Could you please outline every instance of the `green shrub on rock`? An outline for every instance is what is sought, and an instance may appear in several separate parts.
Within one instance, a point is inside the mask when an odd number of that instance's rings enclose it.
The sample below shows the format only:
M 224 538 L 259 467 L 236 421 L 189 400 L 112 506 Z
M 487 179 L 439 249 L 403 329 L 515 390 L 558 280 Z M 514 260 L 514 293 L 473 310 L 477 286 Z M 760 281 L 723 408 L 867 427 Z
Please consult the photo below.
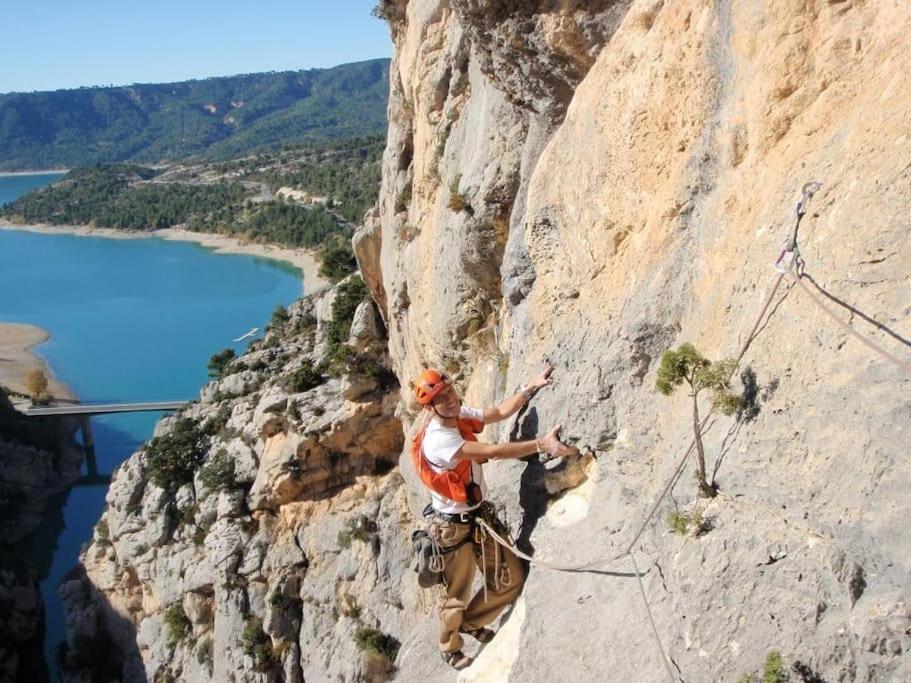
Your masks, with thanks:
M 328 238 L 324 241 L 318 255 L 321 261 L 319 274 L 332 282 L 337 282 L 356 270 L 358 265 L 348 236 L 336 235 Z
M 378 655 L 391 662 L 395 660 L 401 645 L 397 639 L 376 629 L 367 627 L 359 627 L 354 634 L 354 639 L 358 649 L 365 653 Z
M 197 652 L 197 662 L 207 668 L 210 676 L 213 668 L 213 646 L 212 639 L 210 638 L 202 642 Z
M 285 390 L 291 393 L 302 393 L 310 390 L 324 383 L 325 379 L 319 372 L 315 370 L 311 363 L 305 361 L 305 364 L 287 376 L 283 382 L 283 386 Z
M 208 369 L 209 377 L 216 379 L 220 379 L 225 376 L 230 365 L 236 359 L 236 353 L 232 348 L 227 348 L 211 356 L 208 365 Z
M 146 469 L 149 478 L 155 485 L 170 491 L 175 491 L 184 484 L 191 482 L 195 473 L 204 460 L 208 444 L 208 437 L 201 431 L 197 422 L 190 418 L 184 418 L 179 420 L 170 432 L 162 436 L 151 439 L 145 447 Z
M 185 638 L 190 632 L 191 628 L 191 624 L 183 608 L 182 603 L 178 600 L 167 608 L 164 615 L 164 623 L 166 628 L 168 645 L 172 647 Z
M 235 483 L 235 463 L 225 449 L 220 449 L 200 471 L 199 478 L 200 482 L 207 491 L 214 492 L 229 488 Z
M 243 652 L 253 658 L 255 670 L 262 672 L 269 670 L 277 664 L 269 636 L 263 631 L 261 619 L 252 616 L 248 616 L 242 633 L 240 642 Z

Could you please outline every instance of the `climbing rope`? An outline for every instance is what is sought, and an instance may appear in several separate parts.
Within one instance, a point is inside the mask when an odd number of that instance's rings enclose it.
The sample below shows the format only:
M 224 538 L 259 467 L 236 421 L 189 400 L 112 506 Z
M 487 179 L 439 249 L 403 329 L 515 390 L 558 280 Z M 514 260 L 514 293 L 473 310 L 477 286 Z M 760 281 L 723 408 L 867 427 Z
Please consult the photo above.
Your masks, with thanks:
M 905 373 L 911 376 L 911 363 L 903 361 L 873 341 L 862 335 L 828 308 L 812 291 L 805 282 L 806 277 L 800 266 L 795 273 L 793 267 L 789 271 L 795 280 L 797 285 L 803 290 L 813 303 L 825 313 L 847 333 L 876 353 L 893 364 Z M 802 266 L 802 260 L 798 257 L 797 262 Z
M 797 218 L 793 232 L 783 248 L 774 265 L 782 276 L 789 275 L 794 278 L 797 285 L 806 293 L 810 300 L 847 333 L 853 337 L 907 374 L 911 376 L 911 364 L 898 358 L 873 341 L 862 335 L 828 308 L 810 289 L 805 282 L 804 262 L 801 256 L 798 244 L 798 232 L 801 220 L 806 211 L 807 204 L 812 197 L 820 188 L 821 184 L 815 180 L 805 184 L 802 189 L 802 198 L 798 203 L 796 209 Z

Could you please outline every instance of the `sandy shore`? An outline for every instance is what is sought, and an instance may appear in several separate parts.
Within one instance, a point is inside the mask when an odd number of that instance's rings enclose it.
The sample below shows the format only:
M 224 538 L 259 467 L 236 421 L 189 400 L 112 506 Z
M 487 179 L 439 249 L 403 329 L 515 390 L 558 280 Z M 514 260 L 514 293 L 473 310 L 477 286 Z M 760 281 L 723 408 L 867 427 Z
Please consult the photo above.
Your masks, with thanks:
M 294 265 L 302 272 L 305 293 L 309 294 L 327 287 L 329 283 L 318 274 L 319 264 L 314 254 L 306 250 L 250 243 L 245 243 L 233 237 L 209 233 L 199 233 L 177 228 L 170 228 L 151 231 L 131 231 L 81 226 L 19 225 L 0 219 L 0 229 L 19 230 L 40 233 L 51 233 L 112 238 L 117 239 L 138 239 L 157 238 L 175 241 L 184 241 L 196 243 L 220 253 L 246 254 L 284 262 Z
M 49 391 L 55 398 L 74 399 L 74 395 L 67 386 L 58 381 L 43 358 L 30 350 L 34 347 L 48 340 L 51 334 L 39 327 L 25 324 L 0 322 L 0 385 L 19 393 L 27 394 L 26 377 L 30 371 L 37 368 L 44 371 L 49 380 Z

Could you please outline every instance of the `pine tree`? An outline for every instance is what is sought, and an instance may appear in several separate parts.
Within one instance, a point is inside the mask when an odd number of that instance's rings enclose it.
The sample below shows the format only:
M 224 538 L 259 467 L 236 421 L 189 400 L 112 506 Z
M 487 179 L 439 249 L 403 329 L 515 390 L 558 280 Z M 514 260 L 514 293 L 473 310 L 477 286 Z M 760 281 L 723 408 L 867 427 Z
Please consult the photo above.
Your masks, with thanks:
M 738 361 L 727 359 L 713 362 L 703 357 L 691 343 L 684 343 L 675 350 L 671 349 L 664 353 L 657 373 L 656 386 L 657 390 L 666 396 L 672 394 L 676 388 L 684 383 L 688 385 L 693 404 L 693 425 L 697 456 L 697 479 L 700 497 L 714 497 L 717 493 L 717 487 L 714 482 L 709 483 L 706 478 L 705 455 L 701 432 L 699 406 L 699 395 L 704 389 L 711 392 L 710 400 L 715 409 L 726 415 L 732 415 L 738 411 L 741 405 L 741 398 L 731 391 L 730 378 Z

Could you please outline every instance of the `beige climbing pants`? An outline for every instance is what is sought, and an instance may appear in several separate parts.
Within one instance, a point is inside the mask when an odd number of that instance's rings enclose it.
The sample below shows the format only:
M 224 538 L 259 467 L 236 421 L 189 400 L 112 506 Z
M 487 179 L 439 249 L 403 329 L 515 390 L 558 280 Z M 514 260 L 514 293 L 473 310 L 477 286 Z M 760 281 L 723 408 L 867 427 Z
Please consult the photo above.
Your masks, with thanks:
M 524 566 L 513 553 L 500 545 L 479 527 L 472 524 L 446 521 L 434 515 L 430 524 L 430 532 L 444 551 L 455 546 L 460 547 L 443 555 L 443 588 L 439 606 L 440 648 L 443 653 L 461 650 L 463 643 L 460 631 L 469 631 L 488 625 L 509 605 L 518 597 L 525 580 Z M 472 586 L 476 568 L 485 576 L 486 592 L 483 585 L 472 597 Z

